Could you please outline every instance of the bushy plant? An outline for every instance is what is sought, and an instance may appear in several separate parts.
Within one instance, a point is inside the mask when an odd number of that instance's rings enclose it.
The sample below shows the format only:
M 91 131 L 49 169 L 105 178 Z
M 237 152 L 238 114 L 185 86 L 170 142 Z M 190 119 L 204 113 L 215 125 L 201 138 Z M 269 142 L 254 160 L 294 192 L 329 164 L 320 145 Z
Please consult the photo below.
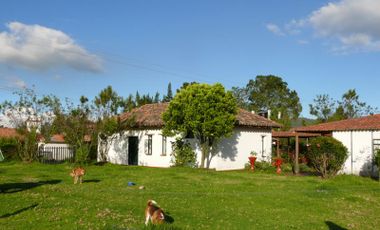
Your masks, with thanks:
M 374 163 L 377 167 L 379 174 L 379 182 L 380 180 L 380 149 L 377 149 L 375 153 L 374 159 Z
M 19 159 L 17 152 L 17 143 L 18 143 L 16 138 L 0 138 L 0 148 L 6 160 L 14 160 Z
M 191 167 L 196 167 L 197 164 L 196 159 L 196 154 L 193 150 L 189 143 L 180 138 L 178 138 L 172 143 L 173 153 L 173 160 L 174 166 Z
M 78 165 L 84 165 L 88 160 L 90 149 L 91 148 L 87 145 L 85 144 L 83 145 L 82 145 L 76 149 L 75 158 L 75 164 Z
M 255 169 L 258 171 L 273 171 L 273 167 L 270 162 L 261 161 L 257 161 L 256 163 L 255 161 Z
M 38 152 L 38 147 L 37 134 L 36 129 L 32 129 L 29 131 L 25 131 L 23 134 L 23 139 L 17 141 L 17 151 L 19 156 L 21 160 L 28 163 L 33 161 L 37 158 Z
M 339 141 L 331 137 L 318 137 L 311 140 L 310 145 L 309 151 L 307 153 L 307 157 L 310 161 L 310 165 L 319 173 L 325 178 L 335 176 L 342 167 L 347 158 L 347 148 Z

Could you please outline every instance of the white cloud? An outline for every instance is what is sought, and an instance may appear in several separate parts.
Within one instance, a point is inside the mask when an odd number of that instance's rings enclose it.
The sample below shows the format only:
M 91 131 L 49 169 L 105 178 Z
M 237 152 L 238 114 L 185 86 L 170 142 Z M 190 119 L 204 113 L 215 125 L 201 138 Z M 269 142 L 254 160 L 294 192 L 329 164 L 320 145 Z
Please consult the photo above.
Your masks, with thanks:
M 1 76 L 0 79 L 4 88 L 9 89 L 23 89 L 27 87 L 27 86 L 26 82 L 19 77 L 15 76 Z
M 363 0 L 359 1 L 355 0 L 343 0 L 337 3 L 331 3 L 313 12 L 308 20 L 317 35 L 321 37 L 331 38 L 337 41 L 340 47 L 341 48 L 368 51 L 380 51 L 380 28 L 379 24 L 380 20 L 380 0 Z
M 267 23 L 269 24 L 266 24 L 266 28 L 271 32 L 276 35 L 280 36 L 284 36 L 285 34 L 281 29 L 280 27 L 275 24 L 271 23 Z
M 338 51 L 350 52 L 355 51 L 380 51 L 380 0 L 340 0 L 340 1 L 328 4 L 312 12 L 309 17 L 298 20 L 293 20 L 286 24 L 282 30 L 280 27 L 278 29 L 288 35 L 299 35 L 310 27 L 314 33 L 318 38 L 327 39 L 333 50 Z
M 80 71 L 101 72 L 103 68 L 101 59 L 97 56 L 89 52 L 77 44 L 75 42 L 72 38 L 61 31 L 37 25 L 28 25 L 17 22 L 12 22 L 6 25 L 10 31 L 4 31 L 0 33 L 0 62 L 10 65 L 35 70 L 45 70 L 57 67 L 68 67 Z

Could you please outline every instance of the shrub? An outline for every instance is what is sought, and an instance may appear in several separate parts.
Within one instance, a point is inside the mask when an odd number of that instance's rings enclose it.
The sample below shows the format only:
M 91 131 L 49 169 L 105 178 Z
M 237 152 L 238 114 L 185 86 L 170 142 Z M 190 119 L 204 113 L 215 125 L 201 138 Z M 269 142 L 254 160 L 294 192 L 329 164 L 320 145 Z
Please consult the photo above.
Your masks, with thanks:
M 88 160 L 88 158 L 90 151 L 90 147 L 88 145 L 84 144 L 85 145 L 82 145 L 76 149 L 75 158 L 75 164 L 77 165 L 81 165 L 85 164 Z
M 374 161 L 374 163 L 377 167 L 379 174 L 379 182 L 380 180 L 380 149 L 376 149 L 378 150 L 375 152 Z
M 25 132 L 23 136 L 24 136 L 23 140 L 18 140 L 17 143 L 17 151 L 19 156 L 22 161 L 26 162 L 30 162 L 34 161 L 37 157 L 38 149 L 37 134 L 36 129 L 31 129 L 33 130 L 27 131 Z
M 16 138 L 0 138 L 0 148 L 6 160 L 18 160 L 19 158 L 17 152 L 17 143 L 18 143 Z
M 270 162 L 261 161 L 257 161 L 256 163 L 255 161 L 255 170 L 260 171 L 264 171 L 268 172 L 271 171 L 269 172 L 275 171 L 272 169 L 274 169 Z
M 310 145 L 309 151 L 307 152 L 307 156 L 310 161 L 310 164 L 315 170 L 321 174 L 323 178 L 327 178 L 336 175 L 337 173 L 342 167 L 344 163 L 347 158 L 347 148 L 339 141 L 331 137 L 318 137 L 311 140 Z
M 197 163 L 196 162 L 196 154 L 191 147 L 189 143 L 185 142 L 182 138 L 178 138 L 172 143 L 173 153 L 174 158 L 172 161 L 174 164 L 174 166 L 194 167 L 196 167 Z

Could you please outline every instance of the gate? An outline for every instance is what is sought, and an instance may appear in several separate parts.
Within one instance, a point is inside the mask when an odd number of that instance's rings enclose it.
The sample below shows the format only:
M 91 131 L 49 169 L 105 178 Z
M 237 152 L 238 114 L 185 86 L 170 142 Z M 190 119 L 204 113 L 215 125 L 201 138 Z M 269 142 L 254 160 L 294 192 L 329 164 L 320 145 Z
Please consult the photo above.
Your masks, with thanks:
M 75 149 L 71 147 L 67 146 L 63 147 L 53 146 L 40 146 L 38 149 L 38 158 L 41 163 L 46 163 L 55 164 L 59 163 L 68 162 L 73 163 L 75 160 Z

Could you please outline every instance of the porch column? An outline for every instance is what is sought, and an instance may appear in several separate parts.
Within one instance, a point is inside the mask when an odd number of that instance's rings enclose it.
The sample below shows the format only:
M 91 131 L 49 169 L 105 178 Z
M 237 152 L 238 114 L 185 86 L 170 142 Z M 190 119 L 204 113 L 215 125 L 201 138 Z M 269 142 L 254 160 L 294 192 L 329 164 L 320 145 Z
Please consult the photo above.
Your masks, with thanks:
M 277 142 L 276 140 L 277 146 L 276 144 L 277 150 L 276 148 L 277 157 L 280 158 L 280 138 L 277 138 Z
M 298 161 L 299 155 L 299 137 L 297 133 L 296 132 L 295 139 L 295 152 L 294 167 L 294 173 L 297 174 L 299 173 L 299 159 Z

